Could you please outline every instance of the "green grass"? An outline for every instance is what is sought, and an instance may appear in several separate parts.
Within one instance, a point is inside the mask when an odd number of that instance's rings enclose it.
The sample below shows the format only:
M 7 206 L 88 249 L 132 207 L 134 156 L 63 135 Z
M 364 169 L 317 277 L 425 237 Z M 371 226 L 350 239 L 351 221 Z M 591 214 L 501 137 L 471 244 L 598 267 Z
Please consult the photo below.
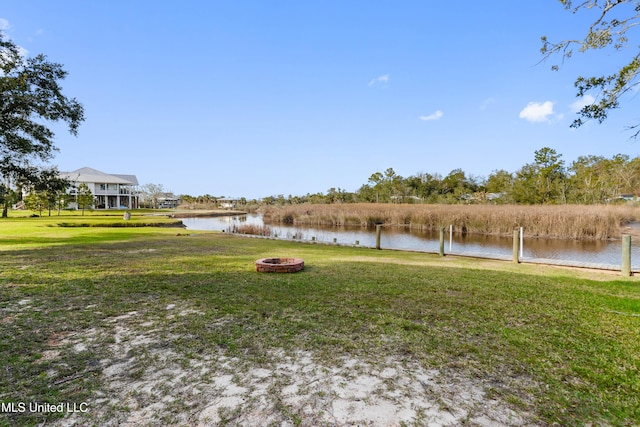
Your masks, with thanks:
M 37 248 L 45 246 L 58 246 L 73 243 L 93 243 L 125 239 L 130 239 L 139 234 L 147 235 L 152 234 L 166 233 L 175 235 L 178 231 L 174 228 L 181 221 L 168 218 L 165 211 L 138 210 L 133 212 L 130 220 L 126 221 L 122 218 L 124 211 L 111 211 L 107 213 L 100 213 L 87 211 L 83 216 L 80 211 L 65 211 L 59 216 L 52 213 L 52 216 L 30 217 L 31 211 L 12 211 L 9 218 L 0 219 L 0 245 L 7 245 L 13 249 L 22 248 Z M 136 232 L 110 229 L 137 228 Z M 160 232 L 149 227 L 168 227 Z M 77 228 L 84 229 L 71 232 L 64 228 Z
M 215 233 L 178 236 L 175 229 L 143 228 L 57 228 L 54 217 L 0 220 L 0 402 L 88 402 L 105 387 L 98 361 L 114 356 L 107 354 L 108 333 L 89 343 L 83 351 L 73 351 L 63 338 L 86 335 L 88 330 L 103 329 L 108 319 L 135 311 L 156 322 L 155 333 L 163 344 L 182 356 L 185 363 L 219 352 L 258 364 L 267 359 L 274 349 L 311 351 L 330 366 L 340 355 L 359 357 L 374 363 L 390 356 L 419 363 L 423 366 L 479 378 L 491 385 L 489 393 L 510 403 L 516 411 L 529 412 L 539 424 L 580 425 L 589 424 L 634 425 L 640 423 L 640 283 L 637 279 L 534 266 L 389 251 L 327 246 L 247 238 Z M 307 266 L 302 273 L 287 275 L 255 273 L 254 260 L 269 256 L 301 257 Z M 157 313 L 176 303 L 199 310 L 203 315 L 158 321 Z M 6 424 L 37 425 L 44 422 L 42 414 L 4 414 Z M 131 370 L 132 381 L 144 372 L 144 366 Z M 55 359 L 45 357 L 52 349 L 59 352 Z

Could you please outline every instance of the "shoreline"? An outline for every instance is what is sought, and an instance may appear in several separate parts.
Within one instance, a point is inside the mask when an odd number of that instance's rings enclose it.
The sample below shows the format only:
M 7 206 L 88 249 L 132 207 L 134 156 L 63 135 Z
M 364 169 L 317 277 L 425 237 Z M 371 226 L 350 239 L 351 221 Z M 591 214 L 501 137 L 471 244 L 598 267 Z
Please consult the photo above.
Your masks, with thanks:
M 220 217 L 225 216 L 246 215 L 247 213 L 246 211 L 226 210 L 207 210 L 205 211 L 195 210 L 192 212 L 186 211 L 182 211 L 174 213 L 169 215 L 169 217 L 178 219 L 181 218 Z
M 527 229 L 529 235 L 545 238 L 580 240 L 601 240 L 618 239 L 623 234 L 639 235 L 640 228 L 633 230 L 640 221 L 640 211 L 637 207 L 606 205 L 462 205 L 420 205 L 370 204 L 354 204 L 314 205 L 268 206 L 264 211 L 264 222 L 274 224 L 313 225 L 327 225 L 371 227 L 380 224 L 388 226 L 398 226 L 421 230 L 438 230 L 444 227 L 453 226 L 453 232 L 457 234 L 496 235 L 508 235 L 520 227 Z

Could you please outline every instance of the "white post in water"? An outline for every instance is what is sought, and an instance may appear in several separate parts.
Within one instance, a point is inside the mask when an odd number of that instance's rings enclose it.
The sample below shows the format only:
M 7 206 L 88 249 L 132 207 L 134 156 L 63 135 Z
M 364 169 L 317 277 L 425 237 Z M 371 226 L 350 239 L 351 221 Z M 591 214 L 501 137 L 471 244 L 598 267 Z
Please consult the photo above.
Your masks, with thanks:
M 523 258 L 523 227 L 520 227 L 520 252 L 519 254 L 520 258 Z
M 623 233 L 622 238 L 622 259 L 621 272 L 623 276 L 631 276 L 631 236 Z
M 449 228 L 450 233 L 449 244 L 449 251 L 451 254 L 452 250 L 452 239 L 453 227 L 454 226 L 450 225 L 450 230 Z

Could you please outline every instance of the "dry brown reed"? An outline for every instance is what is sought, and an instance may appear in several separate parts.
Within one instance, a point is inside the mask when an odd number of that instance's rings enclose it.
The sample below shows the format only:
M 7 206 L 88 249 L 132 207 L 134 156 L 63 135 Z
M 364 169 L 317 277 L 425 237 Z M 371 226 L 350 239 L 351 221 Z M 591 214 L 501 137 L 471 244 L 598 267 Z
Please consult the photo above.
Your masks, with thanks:
M 353 226 L 370 227 L 376 224 L 384 224 L 388 226 L 401 226 L 425 230 L 434 230 L 452 225 L 455 233 L 485 234 L 492 235 L 510 235 L 517 227 L 524 227 L 527 235 L 551 238 L 582 239 L 600 239 L 619 238 L 623 227 L 640 219 L 640 210 L 634 206 L 605 205 L 439 205 L 353 204 L 304 204 L 278 207 L 268 207 L 263 211 L 265 223 L 286 223 L 298 225 L 329 226 Z
M 271 236 L 272 232 L 271 228 L 267 226 L 263 226 L 248 224 L 241 225 L 233 225 L 230 231 L 233 233 L 242 234 L 264 236 Z

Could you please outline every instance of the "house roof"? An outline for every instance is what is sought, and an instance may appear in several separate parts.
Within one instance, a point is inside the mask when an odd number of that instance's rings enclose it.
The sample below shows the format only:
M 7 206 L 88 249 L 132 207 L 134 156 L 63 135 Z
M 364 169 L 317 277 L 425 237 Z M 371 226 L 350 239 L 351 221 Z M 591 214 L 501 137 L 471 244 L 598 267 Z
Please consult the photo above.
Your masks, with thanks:
M 130 182 L 131 184 L 135 185 L 139 185 L 139 183 L 136 176 L 134 175 L 116 174 L 112 174 L 112 175 Z
M 68 172 L 61 172 L 60 176 L 68 179 L 73 182 L 86 182 L 97 183 L 114 184 L 135 185 L 139 185 L 135 175 L 120 175 L 110 174 L 88 167 L 84 167 L 74 171 Z

